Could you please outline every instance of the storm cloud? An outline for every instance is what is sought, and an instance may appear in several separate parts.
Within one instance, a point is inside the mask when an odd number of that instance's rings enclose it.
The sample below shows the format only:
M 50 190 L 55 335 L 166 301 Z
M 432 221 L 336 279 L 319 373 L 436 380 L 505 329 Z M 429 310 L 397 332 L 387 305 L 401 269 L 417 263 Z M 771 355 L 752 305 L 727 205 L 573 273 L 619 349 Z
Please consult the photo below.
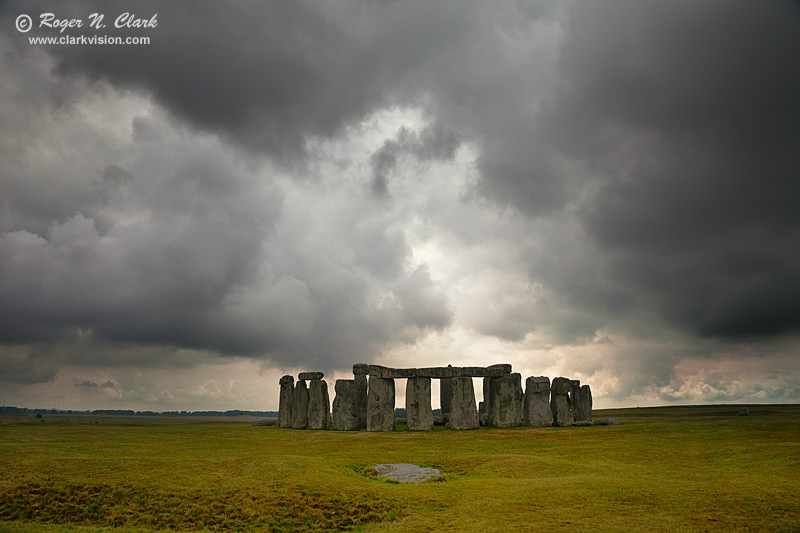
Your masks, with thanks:
M 58 397 L 77 404 L 84 398 L 169 408 L 198 402 L 198 409 L 233 401 L 274 403 L 272 396 L 235 396 L 235 387 L 213 381 L 224 366 L 237 381 L 256 364 L 264 377 L 298 368 L 345 372 L 353 362 L 512 362 L 521 372 L 574 375 L 594 385 L 597 404 L 721 401 L 798 401 L 800 393 L 786 383 L 796 376 L 800 298 L 800 180 L 800 9 L 795 2 L 612 2 L 341 2 L 5 3 L 0 9 L 4 77 L 0 83 L 0 188 L 0 356 L 9 393 L 0 399 Z M 62 19 L 106 12 L 107 24 L 122 11 L 159 19 L 156 28 L 105 29 L 110 35 L 152 37 L 143 46 L 35 45 L 27 37 L 62 34 L 37 25 L 39 13 L 52 12 Z M 22 12 L 34 18 L 31 33 L 17 32 L 13 23 Z M 172 389 L 165 378 L 172 371 L 189 373 Z M 85 25 L 69 33 L 90 36 L 97 31 Z

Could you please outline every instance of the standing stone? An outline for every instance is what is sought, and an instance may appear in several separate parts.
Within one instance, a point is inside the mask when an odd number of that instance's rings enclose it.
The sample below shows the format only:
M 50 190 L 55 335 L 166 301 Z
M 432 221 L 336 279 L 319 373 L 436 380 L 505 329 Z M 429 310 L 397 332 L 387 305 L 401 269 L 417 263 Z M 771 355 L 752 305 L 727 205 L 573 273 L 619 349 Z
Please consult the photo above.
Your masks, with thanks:
M 476 406 L 473 383 L 471 377 L 453 377 L 451 383 L 451 398 L 449 418 L 446 425 L 449 429 L 459 430 L 466 429 L 474 429 L 479 427 L 478 412 Z
M 574 421 L 574 414 L 575 402 L 579 393 L 580 387 L 580 380 L 570 380 L 570 384 L 569 403 L 571 413 Z
M 452 378 L 442 378 L 440 381 L 440 403 L 443 420 L 447 423 L 451 410 L 452 384 Z
M 333 427 L 335 430 L 352 431 L 360 429 L 359 424 L 359 418 L 356 403 L 356 380 L 349 380 L 340 379 L 335 381 L 335 397 L 333 403 Z
M 552 412 L 550 406 L 550 381 L 548 377 L 527 377 L 526 384 L 524 410 L 524 425 L 536 427 L 550 427 L 553 422 Z
M 368 394 L 366 427 L 367 431 L 394 431 L 394 424 L 395 384 L 394 379 L 370 377 Z
M 308 425 L 308 415 L 309 395 L 305 380 L 298 380 L 295 385 L 293 393 L 292 404 L 292 428 L 297 429 L 306 429 Z
M 517 372 L 500 377 L 490 378 L 489 387 L 489 404 L 487 408 L 488 417 L 487 424 L 492 427 L 515 427 L 523 425 L 523 403 L 524 397 L 521 384 L 521 375 Z
M 571 390 L 570 380 L 562 377 L 556 377 L 552 382 L 550 406 L 553 419 L 553 426 L 563 427 L 571 425 L 571 420 L 569 400 L 568 396 Z
M 327 383 L 321 379 L 310 380 L 309 387 L 308 418 L 308 425 L 309 429 L 324 430 L 328 430 L 330 425 L 330 402 L 327 387 Z
M 369 365 L 361 363 L 353 365 L 353 370 L 355 381 L 355 409 L 358 419 L 358 425 L 357 429 L 366 429 L 367 423 L 367 410 L 368 388 L 367 374 L 369 373 Z
M 431 406 L 431 378 L 426 378 L 417 377 L 407 379 L 406 396 L 406 406 L 407 430 L 431 430 L 433 427 L 433 416 Z
M 482 379 L 483 400 L 479 406 L 479 422 L 482 427 L 486 427 L 488 424 L 488 415 L 490 391 L 489 385 L 491 377 L 486 377 Z
M 592 397 L 589 385 L 583 385 L 578 390 L 574 400 L 573 401 L 573 414 L 575 422 L 584 421 L 592 421 Z
M 292 401 L 294 385 L 294 378 L 290 375 L 285 375 L 280 378 L 279 412 L 278 421 L 279 427 L 292 428 Z

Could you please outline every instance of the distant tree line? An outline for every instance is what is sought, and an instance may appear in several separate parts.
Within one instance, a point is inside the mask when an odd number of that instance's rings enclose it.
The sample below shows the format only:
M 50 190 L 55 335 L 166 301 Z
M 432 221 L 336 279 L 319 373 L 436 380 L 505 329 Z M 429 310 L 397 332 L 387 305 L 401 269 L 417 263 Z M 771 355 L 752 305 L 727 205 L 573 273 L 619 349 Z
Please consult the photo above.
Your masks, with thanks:
M 255 411 L 239 410 L 217 411 L 166 411 L 162 412 L 148 411 L 137 411 L 126 409 L 71 410 L 51 409 L 36 409 L 22 408 L 10 406 L 0 406 L 0 414 L 79 414 L 102 415 L 129 416 L 204 416 L 211 417 L 215 416 L 224 417 L 231 417 L 244 415 L 249 416 L 271 418 L 277 417 L 278 413 L 273 411 Z

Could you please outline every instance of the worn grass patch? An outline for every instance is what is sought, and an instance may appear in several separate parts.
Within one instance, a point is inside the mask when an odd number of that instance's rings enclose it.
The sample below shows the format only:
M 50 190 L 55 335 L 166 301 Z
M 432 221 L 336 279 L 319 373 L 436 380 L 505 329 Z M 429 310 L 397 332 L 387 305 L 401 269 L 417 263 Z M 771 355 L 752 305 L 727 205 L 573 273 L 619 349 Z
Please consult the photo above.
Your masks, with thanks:
M 601 411 L 594 414 L 620 417 L 625 425 L 604 427 L 377 433 L 297 431 L 232 422 L 165 424 L 84 424 L 54 420 L 43 423 L 11 423 L 0 426 L 0 531 L 152 531 L 156 530 L 233 531 L 385 530 L 400 531 L 524 531 L 535 529 L 605 531 L 800 531 L 800 406 L 750 406 L 750 416 L 738 417 L 738 406 Z M 378 463 L 411 463 L 440 469 L 446 483 L 394 484 L 377 480 L 371 467 Z

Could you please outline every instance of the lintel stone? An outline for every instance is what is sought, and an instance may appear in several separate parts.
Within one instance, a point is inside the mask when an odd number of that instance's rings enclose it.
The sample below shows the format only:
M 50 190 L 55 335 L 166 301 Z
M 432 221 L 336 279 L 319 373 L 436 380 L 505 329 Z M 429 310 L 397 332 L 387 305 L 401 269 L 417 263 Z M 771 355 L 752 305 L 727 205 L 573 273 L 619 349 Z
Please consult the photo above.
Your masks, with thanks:
M 318 380 L 323 379 L 325 373 L 321 372 L 302 372 L 298 374 L 298 380 Z
M 369 374 L 369 369 L 370 365 L 365 363 L 357 363 L 353 365 L 353 374 L 356 375 L 364 375 Z

